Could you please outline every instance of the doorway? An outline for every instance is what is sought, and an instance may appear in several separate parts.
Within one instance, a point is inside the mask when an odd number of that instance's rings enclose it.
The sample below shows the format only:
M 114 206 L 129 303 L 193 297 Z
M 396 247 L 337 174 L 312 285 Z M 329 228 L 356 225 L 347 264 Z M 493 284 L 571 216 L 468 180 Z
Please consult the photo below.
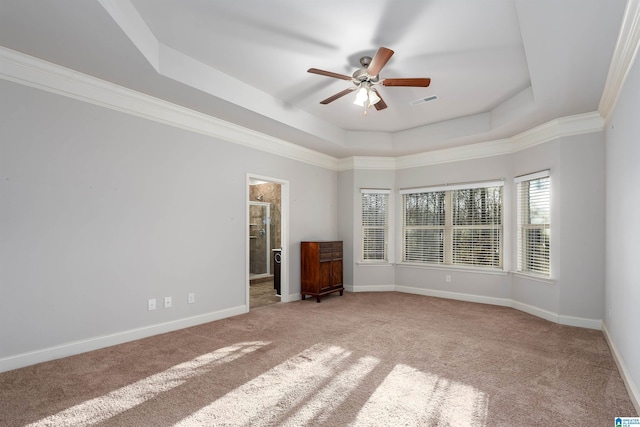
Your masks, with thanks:
M 247 174 L 247 238 L 246 269 L 247 273 L 246 302 L 248 310 L 264 305 L 287 301 L 288 291 L 287 257 L 288 211 L 289 207 L 288 182 L 280 179 L 250 174 Z

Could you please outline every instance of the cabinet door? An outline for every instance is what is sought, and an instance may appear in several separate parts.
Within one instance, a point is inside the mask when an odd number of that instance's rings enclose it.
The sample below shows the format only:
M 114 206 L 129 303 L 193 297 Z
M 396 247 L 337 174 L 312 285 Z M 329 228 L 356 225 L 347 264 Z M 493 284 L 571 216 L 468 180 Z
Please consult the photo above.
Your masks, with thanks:
M 321 261 L 320 264 L 319 290 L 322 291 L 329 289 L 332 285 L 333 278 L 332 269 L 332 261 Z
M 335 260 L 331 262 L 331 286 L 337 286 L 342 285 L 343 275 L 343 264 L 342 260 Z
M 312 242 L 302 242 L 301 247 L 301 291 L 318 292 L 319 284 L 318 286 L 320 275 L 318 261 L 319 254 L 318 245 Z

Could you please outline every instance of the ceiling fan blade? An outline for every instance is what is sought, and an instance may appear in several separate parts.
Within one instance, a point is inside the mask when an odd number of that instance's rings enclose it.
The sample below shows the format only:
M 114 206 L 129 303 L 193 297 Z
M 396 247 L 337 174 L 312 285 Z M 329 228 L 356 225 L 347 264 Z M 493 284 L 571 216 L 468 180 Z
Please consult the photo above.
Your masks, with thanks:
M 367 73 L 373 76 L 377 76 L 382 69 L 394 53 L 394 51 L 390 49 L 384 47 L 380 47 L 371 62 L 367 68 Z
M 380 101 L 375 104 L 374 105 L 375 109 L 379 111 L 384 109 L 387 108 L 387 105 L 382 98 L 377 90 L 373 89 L 372 89 L 380 99 Z
M 353 88 L 349 88 L 342 91 L 320 102 L 320 104 L 324 104 L 325 105 L 330 103 L 338 99 L 339 98 L 344 96 L 356 89 L 355 87 Z
M 429 78 L 387 78 L 382 81 L 383 86 L 393 86 L 416 87 L 429 87 L 431 79 Z
M 351 81 L 352 77 L 345 75 L 331 72 L 318 69 L 314 68 L 311 68 L 307 70 L 310 73 L 326 76 Z

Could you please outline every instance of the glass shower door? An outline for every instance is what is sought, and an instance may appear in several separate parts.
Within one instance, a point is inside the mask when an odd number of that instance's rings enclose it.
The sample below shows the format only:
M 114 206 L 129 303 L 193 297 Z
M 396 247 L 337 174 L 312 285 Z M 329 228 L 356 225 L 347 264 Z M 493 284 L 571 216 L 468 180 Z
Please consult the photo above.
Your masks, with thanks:
M 270 203 L 262 202 L 250 202 L 249 208 L 250 246 L 250 278 L 253 279 L 270 275 L 270 256 L 271 252 L 270 243 Z

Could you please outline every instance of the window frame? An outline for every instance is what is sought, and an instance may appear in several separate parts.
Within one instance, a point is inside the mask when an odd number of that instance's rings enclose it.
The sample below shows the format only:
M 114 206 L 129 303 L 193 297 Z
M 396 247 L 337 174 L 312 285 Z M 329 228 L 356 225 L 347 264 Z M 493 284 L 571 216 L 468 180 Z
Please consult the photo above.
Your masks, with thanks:
M 401 224 L 402 236 L 402 263 L 435 267 L 474 269 L 503 272 L 505 268 L 505 213 L 504 180 L 492 180 L 479 182 L 408 189 L 399 190 L 402 197 L 402 220 Z M 499 202 L 499 223 L 469 224 L 454 224 L 453 192 L 461 190 L 471 190 L 484 188 L 488 189 L 500 187 Z M 460 253 L 456 253 L 454 246 L 460 241 L 455 239 L 456 232 L 461 230 L 488 230 L 492 233 L 498 232 L 497 246 L 499 251 L 498 262 L 490 265 L 471 262 L 456 262 L 456 257 L 463 258 Z M 430 193 L 433 194 L 444 193 L 444 201 L 442 209 L 444 210 L 444 218 L 439 218 L 439 224 L 433 225 L 407 225 L 407 195 Z M 440 230 L 442 245 L 427 254 L 442 252 L 439 261 L 409 259 L 408 254 L 409 249 L 407 239 L 410 230 Z
M 360 249 L 360 262 L 367 264 L 385 264 L 390 263 L 390 222 L 391 200 L 391 189 L 380 189 L 362 188 L 360 191 L 360 222 L 361 226 Z M 374 194 L 384 196 L 386 198 L 384 214 L 384 225 L 366 223 L 364 199 L 365 194 Z M 367 248 L 368 244 L 366 238 L 369 230 L 383 230 L 382 244 L 383 244 L 382 250 L 383 258 L 374 257 L 369 259 Z M 379 249 L 373 252 L 380 253 Z
M 552 183 L 550 169 L 519 176 L 514 179 L 515 186 L 516 200 L 516 273 L 523 275 L 530 276 L 542 279 L 552 279 L 551 251 L 552 246 L 551 219 L 552 212 L 551 201 Z M 523 183 L 529 183 L 528 190 L 531 182 L 541 180 L 546 178 L 548 182 L 546 194 L 547 213 L 548 221 L 543 223 L 530 223 L 529 207 L 531 204 L 531 195 L 530 191 L 527 192 L 528 203 L 525 204 L 523 199 L 522 188 Z M 526 268 L 526 266 L 536 264 L 532 257 L 538 257 L 539 252 L 532 253 L 530 249 L 531 245 L 530 243 L 529 232 L 536 230 L 541 231 L 541 234 L 547 234 L 546 262 L 545 271 L 541 271 L 531 268 Z

